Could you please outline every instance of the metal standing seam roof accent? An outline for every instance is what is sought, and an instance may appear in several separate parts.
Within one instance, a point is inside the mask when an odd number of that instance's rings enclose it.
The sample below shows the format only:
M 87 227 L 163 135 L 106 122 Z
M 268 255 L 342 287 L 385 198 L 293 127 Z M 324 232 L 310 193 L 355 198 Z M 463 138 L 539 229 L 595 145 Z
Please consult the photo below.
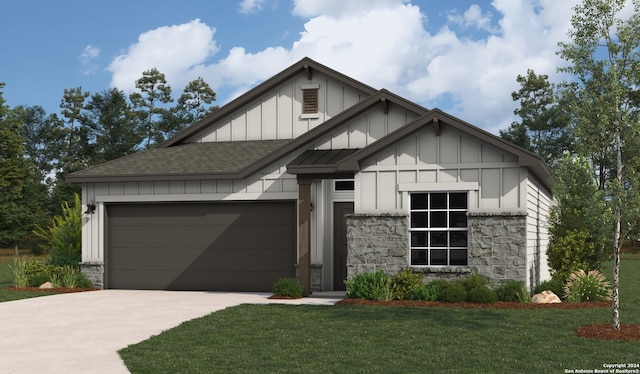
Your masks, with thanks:
M 235 176 L 291 141 L 291 139 L 279 140 L 188 143 L 164 148 L 156 148 L 150 149 L 117 159 L 67 175 L 67 182 L 94 182 L 118 180 L 135 180 L 156 179 L 160 177 L 167 180 L 208 178 L 221 175 Z

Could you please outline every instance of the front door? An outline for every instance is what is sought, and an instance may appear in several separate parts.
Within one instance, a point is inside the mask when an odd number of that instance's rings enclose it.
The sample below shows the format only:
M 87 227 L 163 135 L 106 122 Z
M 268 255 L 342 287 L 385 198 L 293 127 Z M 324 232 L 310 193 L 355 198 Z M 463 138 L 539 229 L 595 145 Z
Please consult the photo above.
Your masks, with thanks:
M 334 274 L 333 285 L 334 290 L 346 290 L 344 282 L 347 276 L 347 240 L 346 215 L 354 212 L 354 202 L 334 202 L 333 227 L 333 272 Z

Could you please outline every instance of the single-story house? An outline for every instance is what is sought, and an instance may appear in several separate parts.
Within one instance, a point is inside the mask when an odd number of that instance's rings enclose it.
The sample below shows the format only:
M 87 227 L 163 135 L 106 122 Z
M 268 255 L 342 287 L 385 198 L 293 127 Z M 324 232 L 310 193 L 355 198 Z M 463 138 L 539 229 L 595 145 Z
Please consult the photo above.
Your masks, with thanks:
M 437 109 L 427 109 L 384 89 L 377 90 L 306 57 L 156 147 L 67 175 L 67 181 L 81 183 L 84 211 L 82 231 L 82 269 L 101 288 L 240 291 L 269 291 L 279 278 L 298 276 L 306 294 L 315 291 L 344 290 L 344 280 L 359 273 L 382 270 L 391 275 L 405 268 L 424 273 L 426 278 L 463 276 L 475 271 L 497 281 L 505 279 L 523 280 L 530 288 L 549 277 L 546 256 L 551 174 L 540 157 Z

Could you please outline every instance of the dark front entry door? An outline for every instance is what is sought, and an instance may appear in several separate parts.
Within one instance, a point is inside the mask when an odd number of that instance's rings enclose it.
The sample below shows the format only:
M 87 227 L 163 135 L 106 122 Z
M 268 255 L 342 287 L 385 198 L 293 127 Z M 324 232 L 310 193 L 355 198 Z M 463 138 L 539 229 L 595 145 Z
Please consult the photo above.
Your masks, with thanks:
M 347 241 L 346 218 L 345 216 L 354 212 L 354 202 L 336 202 L 334 205 L 334 214 L 333 220 L 334 224 L 333 239 L 334 244 L 333 261 L 334 277 L 333 282 L 334 286 L 334 290 L 346 290 L 344 282 L 347 276 Z

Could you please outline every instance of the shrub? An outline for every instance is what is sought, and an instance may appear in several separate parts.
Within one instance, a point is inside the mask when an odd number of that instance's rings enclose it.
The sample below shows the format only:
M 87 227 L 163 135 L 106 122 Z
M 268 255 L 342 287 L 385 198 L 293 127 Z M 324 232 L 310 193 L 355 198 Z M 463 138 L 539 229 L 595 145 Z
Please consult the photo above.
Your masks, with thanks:
M 407 294 L 406 298 L 407 300 L 426 301 L 437 301 L 437 295 L 435 291 L 435 288 L 431 287 L 427 287 L 427 286 L 423 284 L 418 287 L 413 289 Z
M 68 265 L 63 266 L 51 266 L 50 270 L 51 280 L 55 287 L 72 288 L 91 288 L 93 285 L 89 279 L 78 269 Z
M 420 273 L 414 273 L 410 270 L 407 269 L 400 272 L 393 276 L 391 280 L 394 297 L 395 298 L 400 300 L 407 299 L 409 294 L 411 294 L 415 290 L 423 286 L 422 280 L 424 275 Z
M 44 248 L 51 253 L 51 258 L 48 263 L 61 266 L 66 265 L 77 266 L 81 259 L 81 230 L 82 208 L 79 196 L 75 193 L 73 207 L 71 207 L 65 202 L 62 207 L 63 212 L 62 216 L 55 216 L 50 224 L 46 229 L 39 226 L 34 231 L 35 235 L 42 239 Z
M 280 278 L 273 286 L 273 293 L 277 296 L 298 298 L 302 297 L 303 288 L 298 282 L 296 278 Z
M 496 287 L 495 291 L 498 301 L 509 302 L 517 302 L 524 303 L 530 301 L 530 295 L 528 290 L 525 285 L 523 281 L 510 280 L 506 280 Z
M 485 286 L 480 287 L 476 287 L 471 289 L 467 294 L 467 301 L 475 303 L 492 303 L 497 301 L 498 299 L 496 295 L 492 290 Z
M 27 257 L 16 257 L 13 262 L 12 269 L 14 279 L 13 283 L 15 287 L 33 287 L 38 286 L 50 280 L 48 273 L 48 266 L 42 261 Z M 35 284 L 38 282 L 43 279 L 44 279 L 41 283 Z
M 449 286 L 449 282 L 443 279 L 436 279 L 427 283 L 426 288 L 428 292 L 428 294 L 432 295 L 433 299 L 432 301 L 436 301 L 440 299 L 440 295 L 442 290 L 447 287 Z
M 482 288 L 487 286 L 489 282 L 489 278 L 478 273 L 472 273 L 464 278 L 459 278 L 453 281 L 455 283 L 459 285 L 464 288 L 467 293 L 476 288 Z
M 561 299 L 565 299 L 564 288 L 564 282 L 556 278 L 552 278 L 552 279 L 544 281 L 534 288 L 534 294 L 537 294 L 547 290 L 552 292 Z
M 452 303 L 465 301 L 467 297 L 467 293 L 465 288 L 456 283 L 452 282 L 448 282 L 445 286 L 439 290 L 438 297 L 438 301 L 448 302 Z
M 567 301 L 572 302 L 598 301 L 611 300 L 611 286 L 602 273 L 596 270 L 592 270 L 587 273 L 583 270 L 579 270 L 570 275 L 564 288 Z
M 345 281 L 347 292 L 347 297 L 352 298 L 356 298 L 368 300 L 375 300 L 388 301 L 393 299 L 393 294 L 391 278 L 389 277 L 381 271 L 377 271 L 373 273 L 362 273 L 357 275 L 352 278 Z

